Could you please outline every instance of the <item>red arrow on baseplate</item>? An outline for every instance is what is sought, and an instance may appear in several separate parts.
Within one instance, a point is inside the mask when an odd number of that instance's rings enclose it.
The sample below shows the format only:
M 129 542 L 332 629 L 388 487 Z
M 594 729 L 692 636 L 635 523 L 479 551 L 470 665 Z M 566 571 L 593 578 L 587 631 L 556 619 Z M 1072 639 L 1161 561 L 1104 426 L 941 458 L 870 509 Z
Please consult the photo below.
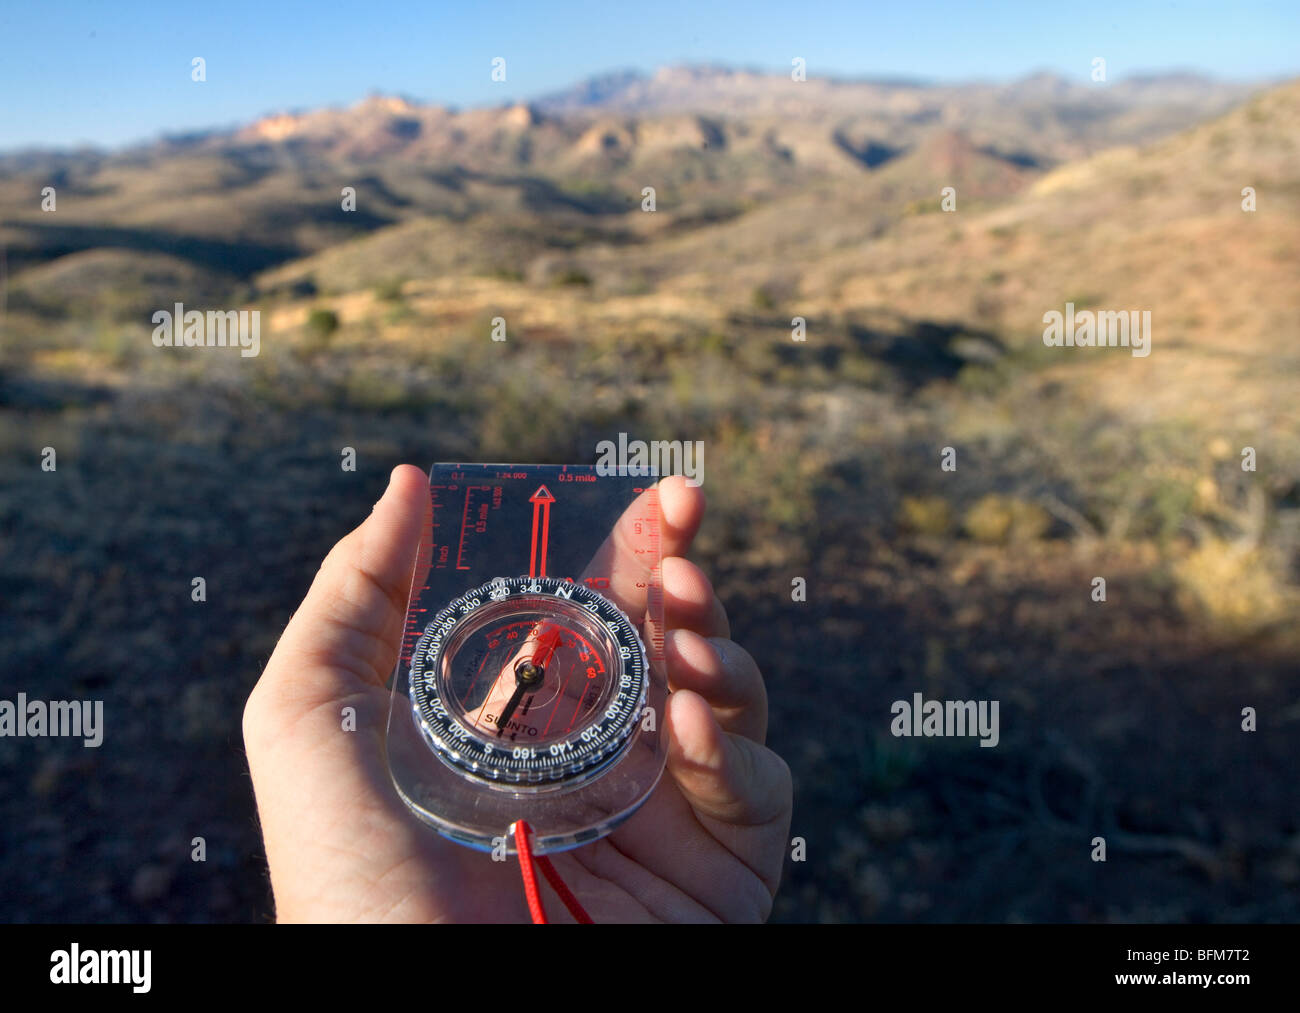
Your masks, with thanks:
M 532 541 L 530 553 L 530 577 L 535 578 L 545 576 L 549 526 L 550 508 L 555 498 L 545 485 L 541 485 L 530 498 L 534 506 L 532 521 Z M 540 533 L 540 562 L 538 552 L 539 544 Z

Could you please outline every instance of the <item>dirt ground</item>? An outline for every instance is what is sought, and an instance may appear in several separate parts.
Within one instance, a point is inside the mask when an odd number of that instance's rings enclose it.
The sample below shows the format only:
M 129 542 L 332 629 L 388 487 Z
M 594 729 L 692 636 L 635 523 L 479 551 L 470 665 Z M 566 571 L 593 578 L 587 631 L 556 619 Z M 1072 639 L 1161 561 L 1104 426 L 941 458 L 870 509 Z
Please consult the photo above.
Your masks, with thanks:
M 1179 612 L 1138 547 L 1086 550 L 1062 537 L 1015 549 L 906 537 L 845 494 L 794 539 L 772 546 L 738 543 L 725 509 L 708 516 L 698 556 L 729 609 L 735 637 L 762 662 L 771 698 L 771 743 L 795 772 L 794 834 L 805 839 L 806 861 L 788 862 L 775 921 L 1293 921 L 1300 917 L 1300 783 L 1295 776 L 1296 676 L 1293 630 L 1269 630 L 1235 642 L 1214 637 Z M 103 698 L 107 735 L 98 750 L 65 740 L 0 740 L 0 892 L 7 921 L 258 921 L 273 917 L 239 728 L 244 700 L 330 544 L 366 515 L 393 464 L 454 457 L 430 417 L 255 410 L 213 395 L 59 387 L 10 376 L 0 389 L 4 431 L 60 447 L 57 472 L 43 473 L 30 454 L 0 457 L 4 681 L 50 698 Z M 889 735 L 890 704 L 920 691 L 930 698 L 1000 700 L 1001 744 L 982 750 L 975 740 L 913 740 Z M 1091 602 L 1088 582 L 1100 566 L 1111 577 L 1107 604 Z M 359 448 L 359 471 L 340 472 L 338 446 Z M 189 600 L 194 574 L 207 578 L 207 603 Z M 793 575 L 807 577 L 807 602 L 789 600 Z M 206 838 L 208 862 L 189 861 L 193 836 Z M 1244 706 L 1258 710 L 1259 731 L 1241 731 Z M 1096 836 L 1107 838 L 1107 862 L 1091 861 Z

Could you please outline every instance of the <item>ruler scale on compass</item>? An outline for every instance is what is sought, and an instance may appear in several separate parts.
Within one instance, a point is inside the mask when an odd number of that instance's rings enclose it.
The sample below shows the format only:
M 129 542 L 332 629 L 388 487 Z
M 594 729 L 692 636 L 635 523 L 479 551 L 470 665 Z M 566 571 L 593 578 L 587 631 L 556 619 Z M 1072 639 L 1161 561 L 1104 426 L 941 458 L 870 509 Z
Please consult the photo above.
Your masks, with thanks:
M 585 465 L 437 464 L 430 470 L 430 515 L 417 561 L 389 717 L 389 767 L 400 794 L 417 816 L 451 839 L 486 850 L 508 839 L 511 825 L 526 819 L 538 854 L 572 847 L 605 834 L 639 807 L 662 775 L 665 746 L 658 726 L 667 692 L 660 560 L 662 520 L 653 476 L 604 475 Z

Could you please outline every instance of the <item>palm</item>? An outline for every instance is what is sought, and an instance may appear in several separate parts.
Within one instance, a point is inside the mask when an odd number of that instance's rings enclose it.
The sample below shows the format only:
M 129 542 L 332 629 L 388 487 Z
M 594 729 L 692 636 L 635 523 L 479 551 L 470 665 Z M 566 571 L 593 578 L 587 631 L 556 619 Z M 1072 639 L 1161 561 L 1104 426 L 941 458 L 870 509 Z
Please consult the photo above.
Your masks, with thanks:
M 528 919 L 518 867 L 446 841 L 421 824 L 395 795 L 386 766 L 383 738 L 390 695 L 382 684 L 392 668 L 404 616 L 401 569 L 420 516 L 412 516 L 416 475 L 395 480 L 368 523 L 337 547 L 283 638 L 245 712 L 245 732 L 280 918 L 320 921 L 499 921 Z M 706 636 L 725 635 L 726 618 L 702 574 L 681 559 L 664 563 L 670 627 L 695 631 L 670 636 L 669 677 L 675 688 L 668 707 L 669 769 L 645 805 L 609 837 L 555 857 L 556 868 L 596 921 L 756 920 L 766 917 L 778 881 L 790 815 L 788 772 L 777 756 L 759 745 L 766 723 L 765 700 L 753 660 L 726 640 L 729 664 L 715 663 Z M 699 520 L 686 519 L 676 547 L 684 551 Z M 559 921 L 566 913 L 553 896 L 546 899 L 547 914 Z M 341 731 L 347 707 L 355 708 L 355 732 Z M 665 515 L 672 495 L 692 495 L 664 484 Z

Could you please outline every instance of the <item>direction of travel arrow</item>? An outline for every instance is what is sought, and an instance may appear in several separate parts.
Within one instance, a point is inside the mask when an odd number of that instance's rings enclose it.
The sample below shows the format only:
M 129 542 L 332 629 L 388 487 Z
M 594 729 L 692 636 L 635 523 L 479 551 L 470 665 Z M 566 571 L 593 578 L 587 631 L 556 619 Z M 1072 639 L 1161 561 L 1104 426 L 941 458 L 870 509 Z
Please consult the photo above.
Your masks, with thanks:
M 534 505 L 532 520 L 532 540 L 530 554 L 530 577 L 536 578 L 546 575 L 546 562 L 549 528 L 550 508 L 555 499 L 546 486 L 542 484 L 529 499 Z M 540 536 L 540 561 L 539 558 L 539 534 Z

